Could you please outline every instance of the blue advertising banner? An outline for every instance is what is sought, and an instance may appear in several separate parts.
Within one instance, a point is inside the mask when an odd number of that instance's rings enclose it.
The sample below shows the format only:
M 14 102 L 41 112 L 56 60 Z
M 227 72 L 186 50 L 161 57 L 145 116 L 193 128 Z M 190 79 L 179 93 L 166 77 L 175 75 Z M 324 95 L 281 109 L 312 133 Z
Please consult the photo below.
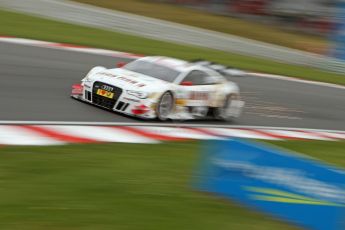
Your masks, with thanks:
M 226 140 L 224 141 L 213 141 L 207 142 L 205 155 L 203 157 L 200 171 L 195 184 L 196 188 L 202 191 L 209 192 L 238 201 L 248 206 L 310 229 L 321 230 L 336 230 L 345 229 L 345 171 L 323 163 L 315 159 L 273 148 L 238 140 Z
M 332 52 L 334 57 L 338 58 L 339 59 L 345 60 L 345 0 L 339 0 L 337 6 L 337 10 L 338 12 L 336 16 L 337 18 L 337 24 L 335 32 L 333 36 L 333 41 L 335 44 L 334 48 Z

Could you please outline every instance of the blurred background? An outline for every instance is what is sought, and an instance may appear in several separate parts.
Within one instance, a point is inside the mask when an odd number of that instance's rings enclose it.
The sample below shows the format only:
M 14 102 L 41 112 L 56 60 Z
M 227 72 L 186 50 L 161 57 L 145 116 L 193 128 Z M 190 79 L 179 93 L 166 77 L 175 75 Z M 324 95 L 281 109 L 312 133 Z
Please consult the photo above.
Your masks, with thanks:
M 161 2 L 174 4 L 178 4 L 182 6 L 200 10 L 219 15 L 230 16 L 254 22 L 258 22 L 266 25 L 278 27 L 281 29 L 298 33 L 322 36 L 327 40 L 340 41 L 334 37 L 339 33 L 343 23 L 344 10 L 340 0 L 258 0 L 154 0 L 157 2 Z M 334 46 L 331 46 L 332 51 L 328 51 L 320 47 L 308 47 L 308 44 L 306 44 L 308 51 L 327 54 L 327 52 L 333 53 Z M 342 43 L 344 43 L 342 38 Z M 342 55 L 337 55 L 343 57 Z
M 262 23 L 270 25 L 279 25 L 285 29 L 305 33 L 315 34 L 323 36 L 327 36 L 335 30 L 337 22 L 337 16 L 336 18 L 338 0 L 265 0 L 155 0 L 158 2 L 166 2 L 202 10 L 217 14 L 231 16 Z

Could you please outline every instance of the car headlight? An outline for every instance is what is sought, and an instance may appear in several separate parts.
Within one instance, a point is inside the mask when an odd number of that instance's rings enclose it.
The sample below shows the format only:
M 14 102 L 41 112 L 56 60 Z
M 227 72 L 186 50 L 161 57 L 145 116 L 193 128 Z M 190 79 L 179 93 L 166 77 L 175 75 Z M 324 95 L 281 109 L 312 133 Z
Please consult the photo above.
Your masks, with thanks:
M 148 97 L 148 93 L 140 91 L 128 90 L 127 89 L 127 93 L 130 95 L 137 97 L 137 98 L 144 99 Z

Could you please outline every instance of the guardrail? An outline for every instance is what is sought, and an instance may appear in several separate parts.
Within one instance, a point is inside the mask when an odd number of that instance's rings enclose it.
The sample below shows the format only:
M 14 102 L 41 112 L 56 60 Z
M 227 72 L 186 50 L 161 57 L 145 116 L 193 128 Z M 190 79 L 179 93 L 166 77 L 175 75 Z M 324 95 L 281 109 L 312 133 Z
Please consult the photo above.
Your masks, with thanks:
M 324 56 L 301 51 L 235 36 L 203 29 L 136 15 L 73 2 L 62 0 L 0 0 L 0 7 L 54 19 L 61 21 L 104 29 L 124 32 L 155 39 L 204 47 L 246 55 L 264 58 L 286 63 L 293 64 L 302 65 L 325 69 L 345 74 L 345 62 Z

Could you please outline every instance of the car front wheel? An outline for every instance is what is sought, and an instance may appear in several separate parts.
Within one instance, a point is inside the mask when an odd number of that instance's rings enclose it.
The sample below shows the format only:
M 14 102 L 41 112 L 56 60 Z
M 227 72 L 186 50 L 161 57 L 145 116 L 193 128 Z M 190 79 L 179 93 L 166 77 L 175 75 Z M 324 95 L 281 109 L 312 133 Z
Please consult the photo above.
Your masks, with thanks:
M 173 96 L 171 92 L 165 92 L 161 97 L 157 105 L 156 114 L 157 112 L 157 118 L 162 121 L 168 120 L 170 114 L 173 109 L 174 101 L 174 100 Z

